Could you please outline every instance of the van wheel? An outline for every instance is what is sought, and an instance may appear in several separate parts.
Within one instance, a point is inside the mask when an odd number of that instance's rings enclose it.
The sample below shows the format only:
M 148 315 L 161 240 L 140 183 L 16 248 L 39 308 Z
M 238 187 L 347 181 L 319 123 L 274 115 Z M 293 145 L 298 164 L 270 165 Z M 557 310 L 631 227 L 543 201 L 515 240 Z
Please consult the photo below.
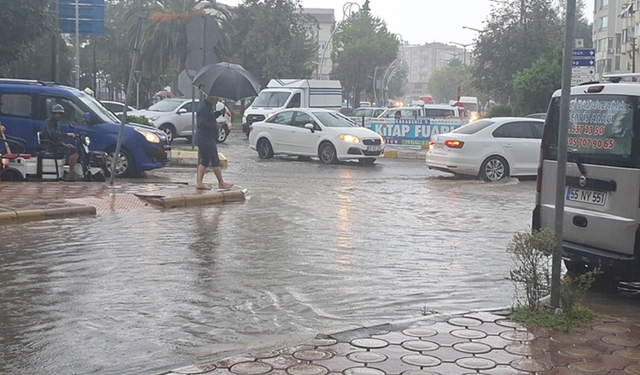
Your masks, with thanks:
M 258 141 L 257 146 L 257 148 L 258 154 L 261 159 L 269 159 L 273 157 L 274 156 L 274 152 L 273 151 L 272 146 L 268 139 L 264 138 L 262 138 Z
M 503 158 L 499 156 L 491 156 L 484 161 L 481 166 L 479 175 L 481 179 L 487 182 L 497 181 L 509 176 L 509 167 L 507 161 Z
M 167 138 L 167 144 L 171 144 L 174 139 L 176 138 L 177 134 L 177 132 L 175 128 L 172 124 L 162 124 L 162 125 L 158 127 L 158 129 L 164 132 Z
M 8 182 L 13 181 L 24 181 L 24 177 L 21 173 L 16 170 L 12 169 L 7 169 L 1 172 L 0 173 L 0 181 L 4 181 Z
M 120 152 L 119 162 L 116 166 L 116 177 L 127 177 L 135 175 L 135 160 L 132 155 L 129 151 L 125 149 L 121 149 Z M 107 155 L 105 175 L 110 177 L 112 163 L 114 159 L 115 152 L 115 148 L 106 149 Z
M 331 142 L 325 142 L 320 145 L 319 150 L 319 158 L 323 164 L 335 164 L 338 162 L 337 153 L 335 148 Z

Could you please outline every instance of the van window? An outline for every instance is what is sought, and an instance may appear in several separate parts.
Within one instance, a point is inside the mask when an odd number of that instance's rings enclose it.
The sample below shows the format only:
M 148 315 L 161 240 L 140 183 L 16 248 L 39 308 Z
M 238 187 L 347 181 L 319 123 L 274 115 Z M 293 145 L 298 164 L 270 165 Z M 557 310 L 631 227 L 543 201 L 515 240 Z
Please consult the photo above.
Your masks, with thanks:
M 288 108 L 300 108 L 301 104 L 301 97 L 300 93 L 296 93 L 292 98 L 287 107 Z
M 32 99 L 31 95 L 21 94 L 4 94 L 0 96 L 0 113 L 1 115 L 27 118 L 31 117 L 32 111 Z
M 489 120 L 480 120 L 462 126 L 452 131 L 452 133 L 465 134 L 474 134 L 494 124 L 496 122 Z
M 588 164 L 640 168 L 640 97 L 619 95 L 581 95 L 572 97 L 570 104 L 570 117 L 569 126 L 568 149 L 571 153 L 579 157 L 581 162 Z M 557 160 L 558 138 L 558 131 L 560 112 L 560 98 L 555 98 L 551 101 L 544 129 L 543 155 L 545 159 Z
M 456 112 L 452 109 L 443 109 L 425 108 L 425 114 L 427 118 L 445 118 L 454 117 Z
M 268 92 L 263 91 L 259 95 L 251 105 L 254 108 L 258 108 L 262 107 L 267 108 L 279 108 L 283 107 L 286 103 L 290 95 L 290 92 Z

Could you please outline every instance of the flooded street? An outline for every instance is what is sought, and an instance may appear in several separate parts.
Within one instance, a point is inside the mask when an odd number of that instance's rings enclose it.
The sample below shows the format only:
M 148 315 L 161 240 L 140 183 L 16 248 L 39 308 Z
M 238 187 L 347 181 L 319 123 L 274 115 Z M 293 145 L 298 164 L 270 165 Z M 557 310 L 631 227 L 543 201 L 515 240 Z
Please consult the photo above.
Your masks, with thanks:
M 164 366 L 189 363 L 213 354 L 297 342 L 296 338 L 353 327 L 418 317 L 428 310 L 440 313 L 509 306 L 513 302 L 511 282 L 505 280 L 512 263 L 505 249 L 513 233 L 529 229 L 535 194 L 535 182 L 512 179 L 491 185 L 474 180 L 462 180 L 429 170 L 422 161 L 381 160 L 372 168 L 350 165 L 326 166 L 315 161 L 302 163 L 293 159 L 259 160 L 242 139 L 232 139 L 220 149 L 230 160 L 224 179 L 250 189 L 250 199 L 244 203 L 160 211 L 139 211 L 0 227 L 0 344 L 0 373 L 23 374 L 101 374 L 136 373 Z M 148 177 L 194 183 L 194 169 L 167 168 Z

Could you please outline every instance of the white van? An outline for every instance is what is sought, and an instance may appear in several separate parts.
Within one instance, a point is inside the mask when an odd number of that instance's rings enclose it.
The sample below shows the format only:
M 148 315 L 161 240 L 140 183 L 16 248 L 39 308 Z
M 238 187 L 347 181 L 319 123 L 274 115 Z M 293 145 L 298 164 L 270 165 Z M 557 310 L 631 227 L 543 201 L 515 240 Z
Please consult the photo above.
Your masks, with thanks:
M 267 119 L 277 111 L 288 108 L 319 108 L 340 111 L 342 107 L 342 87 L 340 81 L 332 80 L 284 79 L 272 79 L 267 86 L 244 112 L 242 128 L 245 134 L 249 135 L 251 123 L 258 122 Z
M 581 274 L 600 265 L 605 275 L 618 280 L 640 281 L 640 84 L 606 82 L 573 87 L 571 91 L 567 173 L 566 181 L 563 244 L 565 265 L 570 272 Z M 536 206 L 533 215 L 533 229 L 554 228 L 558 137 L 561 93 L 558 89 L 554 94 L 549 107 L 544 129 L 537 181 Z

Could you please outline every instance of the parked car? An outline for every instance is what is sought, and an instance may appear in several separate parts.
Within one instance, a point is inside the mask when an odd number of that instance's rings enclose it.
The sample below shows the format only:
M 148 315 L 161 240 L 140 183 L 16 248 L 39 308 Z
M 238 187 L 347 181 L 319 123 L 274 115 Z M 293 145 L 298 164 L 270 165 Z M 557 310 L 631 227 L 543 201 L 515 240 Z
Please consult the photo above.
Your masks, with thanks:
M 114 113 L 116 116 L 120 117 L 124 111 L 125 104 L 120 102 L 112 101 L 100 101 L 101 104 L 110 111 Z M 127 111 L 129 115 L 132 111 L 136 111 L 137 109 L 133 107 L 129 106 L 127 106 Z
M 544 120 L 525 118 L 490 118 L 476 121 L 463 126 L 449 133 L 437 135 L 431 138 L 426 158 L 426 163 L 429 168 L 456 174 L 477 176 L 486 181 L 496 181 L 511 176 L 535 176 L 537 171 Z
M 547 116 L 547 113 L 533 113 L 528 115 L 524 116 L 527 118 L 533 118 L 545 120 Z
M 387 108 L 377 107 L 367 107 L 355 109 L 349 118 L 353 120 L 358 126 L 366 127 L 370 127 L 371 120 L 381 115 Z
M 337 112 L 324 109 L 305 109 L 299 108 L 279 111 L 265 121 L 252 124 L 249 139 L 250 148 L 257 151 L 260 158 L 268 159 L 277 154 L 283 154 L 304 157 L 312 157 L 317 156 L 324 164 L 332 164 L 344 160 L 357 160 L 366 166 L 374 163 L 377 157 L 384 155 L 385 144 L 383 137 L 369 129 L 357 126 L 347 117 Z
M 30 154 L 42 149 L 37 136 L 43 128 L 43 123 L 50 114 L 53 105 L 60 104 L 65 109 L 60 128 L 63 133 L 71 132 L 76 133 L 85 132 L 91 140 L 90 151 L 104 151 L 108 154 L 107 163 L 108 170 L 113 159 L 120 127 L 120 120 L 92 97 L 77 89 L 61 85 L 32 80 L 0 79 L 0 120 L 5 127 L 7 135 L 24 139 Z M 119 176 L 133 175 L 138 172 L 160 168 L 168 164 L 170 160 L 171 150 L 163 133 L 152 127 L 134 124 L 125 124 L 120 161 L 115 172 Z
M 136 116 L 143 116 L 149 119 L 157 128 L 165 133 L 170 144 L 176 138 L 183 137 L 190 140 L 192 136 L 192 124 L 193 112 L 197 111 L 199 100 L 193 100 L 189 98 L 167 98 L 154 104 L 147 109 L 134 111 L 130 114 Z M 221 143 L 225 142 L 230 132 L 231 124 L 230 113 L 227 113 L 227 120 L 228 127 L 219 128 L 219 135 L 217 141 Z

